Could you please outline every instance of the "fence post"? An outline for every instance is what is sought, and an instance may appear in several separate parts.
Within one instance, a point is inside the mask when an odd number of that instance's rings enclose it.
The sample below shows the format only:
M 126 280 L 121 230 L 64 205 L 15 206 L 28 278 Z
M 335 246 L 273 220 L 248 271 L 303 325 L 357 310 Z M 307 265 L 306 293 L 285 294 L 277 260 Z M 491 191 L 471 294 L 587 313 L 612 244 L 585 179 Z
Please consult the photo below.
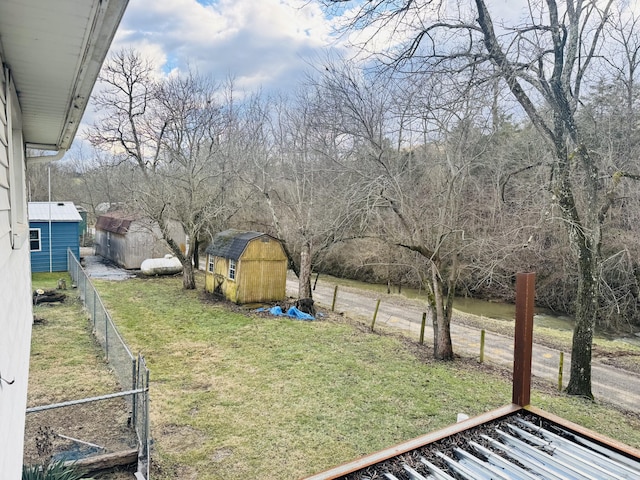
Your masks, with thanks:
M 423 312 L 422 317 L 421 323 L 420 338 L 419 342 L 421 345 L 424 344 L 424 336 L 426 320 L 426 312 Z
M 332 304 L 331 309 L 333 312 L 335 309 L 335 307 L 337 295 L 338 289 L 338 285 L 336 285 L 334 289 Z
M 562 392 L 563 378 L 563 370 L 564 356 L 564 352 L 561 351 L 560 354 L 559 360 L 558 381 L 558 390 Z
M 105 322 L 105 346 L 106 360 L 108 363 L 109 359 L 109 342 L 108 335 L 109 331 L 108 327 L 109 323 L 109 317 L 107 313 L 108 312 L 104 312 Z
M 93 322 L 93 330 L 95 333 L 96 325 L 97 305 L 98 301 L 98 296 L 97 292 L 94 287 L 93 291 L 94 295 L 93 306 L 93 314 L 92 318 Z
M 371 325 L 371 331 L 374 331 L 374 328 L 377 316 L 380 303 L 380 299 L 378 299 L 376 303 L 376 307 L 375 308 Z
M 147 457 L 147 470 L 149 467 L 148 463 L 149 447 L 150 428 L 149 407 L 149 371 L 146 367 L 146 361 L 145 363 L 145 368 L 144 372 L 145 380 L 144 379 L 145 387 L 144 401 L 145 405 L 145 433 L 144 437 L 145 439 L 145 454 Z
M 138 386 L 138 367 L 137 363 L 136 358 L 132 358 L 132 390 L 136 390 Z M 137 402 L 138 394 L 134 394 L 132 397 L 132 414 L 131 418 L 132 424 L 135 430 L 137 418 Z
M 483 363 L 484 361 L 485 338 L 486 333 L 484 329 L 481 330 L 480 339 L 480 352 L 479 363 Z

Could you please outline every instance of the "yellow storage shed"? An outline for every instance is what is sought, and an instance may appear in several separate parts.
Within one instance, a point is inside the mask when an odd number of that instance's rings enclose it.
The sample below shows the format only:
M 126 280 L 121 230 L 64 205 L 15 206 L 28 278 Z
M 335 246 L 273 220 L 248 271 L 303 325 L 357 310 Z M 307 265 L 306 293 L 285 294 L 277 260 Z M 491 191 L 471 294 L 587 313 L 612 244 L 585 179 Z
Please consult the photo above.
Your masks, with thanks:
M 287 258 L 280 240 L 264 233 L 231 229 L 217 234 L 206 250 L 207 258 L 205 282 L 205 291 L 221 295 L 237 304 L 283 301 L 286 296 L 286 284 Z

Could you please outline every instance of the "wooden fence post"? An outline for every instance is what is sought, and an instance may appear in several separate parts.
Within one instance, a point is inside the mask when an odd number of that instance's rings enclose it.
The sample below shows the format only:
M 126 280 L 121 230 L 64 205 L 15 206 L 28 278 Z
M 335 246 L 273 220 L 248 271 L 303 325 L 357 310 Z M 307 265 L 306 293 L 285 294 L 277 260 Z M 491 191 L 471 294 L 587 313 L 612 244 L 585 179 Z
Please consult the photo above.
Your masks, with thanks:
M 562 392 L 563 380 L 563 370 L 564 356 L 564 352 L 561 351 L 560 354 L 559 360 L 558 381 L 558 390 Z
M 380 303 L 380 299 L 378 299 L 376 303 L 375 311 L 374 312 L 373 319 L 371 325 L 371 329 L 372 333 L 374 331 L 374 327 L 376 320 Z
M 334 289 L 332 304 L 331 309 L 333 312 L 335 309 L 335 307 L 337 295 L 338 289 L 338 285 L 336 285 Z

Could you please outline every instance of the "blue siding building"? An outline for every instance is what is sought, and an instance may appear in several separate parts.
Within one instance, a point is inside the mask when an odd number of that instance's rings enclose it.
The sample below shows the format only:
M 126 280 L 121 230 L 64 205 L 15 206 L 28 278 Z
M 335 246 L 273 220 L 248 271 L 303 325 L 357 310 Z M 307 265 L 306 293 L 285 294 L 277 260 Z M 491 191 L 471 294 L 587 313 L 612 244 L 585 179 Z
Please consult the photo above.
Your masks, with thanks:
M 72 202 L 28 202 L 29 224 L 29 234 L 31 265 L 31 272 L 50 272 L 67 271 L 67 249 L 71 249 L 74 254 L 79 258 L 79 227 L 82 219 L 75 206 Z

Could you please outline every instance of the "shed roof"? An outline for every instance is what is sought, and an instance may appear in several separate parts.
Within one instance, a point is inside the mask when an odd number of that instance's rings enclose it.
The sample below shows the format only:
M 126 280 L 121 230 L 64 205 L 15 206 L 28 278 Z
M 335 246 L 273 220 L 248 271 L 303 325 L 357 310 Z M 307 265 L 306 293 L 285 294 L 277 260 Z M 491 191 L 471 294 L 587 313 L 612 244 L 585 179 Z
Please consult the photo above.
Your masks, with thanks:
M 70 147 L 89 99 L 94 84 L 126 6 L 128 0 L 94 0 L 90 1 L 64 0 L 2 0 L 0 4 L 0 26 L 3 60 L 9 69 L 18 94 L 21 107 L 24 139 L 29 146 L 49 150 L 66 149 Z
M 274 238 L 269 235 L 264 233 L 252 231 L 245 231 L 234 229 L 229 229 L 217 234 L 206 250 L 206 253 L 214 256 L 238 260 L 251 240 L 264 236 Z
M 139 218 L 137 215 L 119 211 L 105 213 L 98 218 L 96 224 L 96 229 L 123 235 L 127 233 L 132 223 Z
M 57 222 L 80 222 L 82 219 L 75 206 L 72 202 L 28 202 L 28 213 L 29 221 L 49 221 L 49 220 Z

